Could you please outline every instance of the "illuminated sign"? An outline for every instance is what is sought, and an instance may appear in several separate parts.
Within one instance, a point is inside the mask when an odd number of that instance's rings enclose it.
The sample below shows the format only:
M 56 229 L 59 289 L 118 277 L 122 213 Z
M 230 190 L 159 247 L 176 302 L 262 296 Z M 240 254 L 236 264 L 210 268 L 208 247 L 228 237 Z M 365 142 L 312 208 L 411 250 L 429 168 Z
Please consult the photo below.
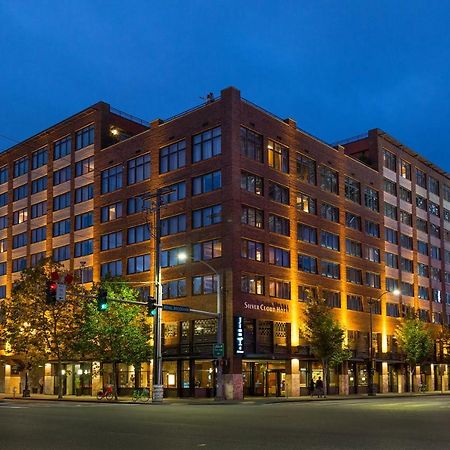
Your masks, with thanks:
M 266 303 L 249 303 L 246 301 L 244 301 L 244 308 L 246 309 L 257 310 L 268 312 L 287 313 L 289 312 L 289 306 L 278 302 L 273 302 L 268 304 Z
M 244 321 L 243 317 L 235 317 L 234 320 L 234 331 L 235 353 L 237 354 L 244 354 Z

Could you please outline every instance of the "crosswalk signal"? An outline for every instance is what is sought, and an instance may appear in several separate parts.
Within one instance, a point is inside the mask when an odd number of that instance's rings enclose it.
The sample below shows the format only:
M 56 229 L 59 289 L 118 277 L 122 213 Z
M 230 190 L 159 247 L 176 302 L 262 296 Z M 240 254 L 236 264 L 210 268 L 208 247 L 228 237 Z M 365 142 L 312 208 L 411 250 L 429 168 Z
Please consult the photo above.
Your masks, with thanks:
M 54 281 L 50 280 L 46 282 L 46 304 L 51 305 L 55 305 L 57 301 L 57 283 Z
M 149 296 L 147 297 L 148 315 L 150 316 L 154 316 L 156 315 L 157 303 L 156 299 L 153 297 Z
M 108 306 L 107 294 L 107 290 L 103 288 L 98 289 L 97 298 L 97 308 L 99 312 L 108 310 L 109 304 Z

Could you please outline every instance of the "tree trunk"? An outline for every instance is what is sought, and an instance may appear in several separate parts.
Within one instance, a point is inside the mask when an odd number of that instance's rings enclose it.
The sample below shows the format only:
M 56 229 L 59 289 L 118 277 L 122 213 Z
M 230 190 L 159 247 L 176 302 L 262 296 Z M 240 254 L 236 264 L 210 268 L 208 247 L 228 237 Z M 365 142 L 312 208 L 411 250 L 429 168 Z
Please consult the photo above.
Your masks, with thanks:
M 113 392 L 115 400 L 118 400 L 118 391 L 117 384 L 118 386 L 117 379 L 117 364 L 115 361 L 112 363 L 113 375 Z
M 58 388 L 58 400 L 62 400 L 63 398 L 63 385 L 62 366 L 61 361 L 62 360 L 58 359 L 57 368 Z
M 326 360 L 322 360 L 323 368 L 323 393 L 325 397 L 327 396 L 328 372 L 328 361 Z
M 414 380 L 415 366 L 410 365 L 409 376 L 409 391 L 410 393 L 414 392 Z

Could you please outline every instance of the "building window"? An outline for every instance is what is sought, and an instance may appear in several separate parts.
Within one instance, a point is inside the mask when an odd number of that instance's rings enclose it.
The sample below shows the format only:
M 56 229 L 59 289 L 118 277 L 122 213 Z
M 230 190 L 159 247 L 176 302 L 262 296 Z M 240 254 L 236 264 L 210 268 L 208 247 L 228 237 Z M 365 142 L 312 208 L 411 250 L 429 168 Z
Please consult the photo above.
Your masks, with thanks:
M 122 217 L 122 202 L 112 204 L 108 205 L 101 208 L 101 222 L 103 223 L 115 220 L 121 217 Z
M 241 257 L 247 259 L 262 262 L 264 261 L 264 244 L 262 243 L 245 239 L 241 239 Z
M 387 266 L 396 269 L 398 269 L 398 255 L 392 253 L 386 252 L 385 253 L 385 262 Z
M 22 199 L 28 196 L 28 186 L 29 185 L 25 184 L 13 189 L 13 201 L 17 201 Z
M 53 160 L 57 160 L 71 153 L 71 138 L 72 137 L 68 136 L 64 138 L 54 142 L 53 147 Z
M 401 200 L 406 201 L 404 202 L 412 203 L 412 192 L 409 190 L 401 186 L 400 189 L 400 196 Z
M 131 215 L 137 213 L 141 213 L 148 210 L 150 208 L 150 204 L 149 200 L 145 198 L 147 194 L 142 194 L 144 195 L 135 196 L 137 197 L 128 198 L 127 203 L 127 215 Z M 162 201 L 164 197 L 161 197 L 161 202 L 163 203 Z
M 27 258 L 25 257 L 19 257 L 21 258 L 13 259 L 12 262 L 12 272 L 14 273 L 22 271 L 26 269 L 27 267 Z
M 418 217 L 416 217 L 416 224 L 417 230 L 426 233 L 428 232 L 428 222 Z
M 71 178 L 71 166 L 67 166 L 63 168 L 58 170 L 53 173 L 53 185 L 55 186 L 63 183 L 70 180 Z
M 90 212 L 83 213 L 75 216 L 75 231 L 87 228 L 93 226 L 93 211 L 88 211 Z
M 417 249 L 418 253 L 425 255 L 428 255 L 428 245 L 426 242 L 419 240 L 417 242 Z
M 184 214 L 168 217 L 161 220 L 161 236 L 165 236 L 174 234 L 186 231 L 186 215 Z
M 270 182 L 269 185 L 269 198 L 273 201 L 274 201 L 287 205 L 289 205 L 289 189 L 276 183 Z
M 222 207 L 220 204 L 192 211 L 192 227 L 193 229 L 202 227 L 206 227 L 212 225 L 217 224 L 222 222 Z
M 396 230 L 386 227 L 385 228 L 385 240 L 390 243 L 394 244 L 398 244 L 398 233 Z
M 329 261 L 323 260 L 321 262 L 321 275 L 328 278 L 336 279 L 340 279 L 340 265 L 337 263 Z
M 59 221 L 53 223 L 53 237 L 56 237 L 70 233 L 71 227 L 71 222 L 70 218 L 68 218 L 63 220 Z
M 147 254 L 145 255 L 141 255 L 129 258 L 128 257 L 127 264 L 127 272 L 128 274 L 132 274 L 146 272 L 150 270 L 150 256 L 151 255 Z
M 333 193 L 339 195 L 338 172 L 332 169 L 325 166 L 320 166 L 320 187 L 325 191 Z
M 31 267 L 34 267 L 47 256 L 45 251 L 42 252 L 38 252 L 38 253 L 31 254 Z
M 0 276 L 5 275 L 6 275 L 7 271 L 7 266 L 6 262 L 2 262 L 1 264 L 0 262 Z
M 394 196 L 397 196 L 397 184 L 394 182 L 388 179 L 384 178 L 383 187 L 384 187 L 384 191 Z
M 442 303 L 441 292 L 441 290 L 437 289 L 432 289 L 432 301 L 438 303 Z
M 76 132 L 76 150 L 78 150 L 87 146 L 94 144 L 94 125 L 90 125 Z
M 412 214 L 409 213 L 403 210 L 400 210 L 400 221 L 404 224 L 410 226 L 412 226 Z
M 222 185 L 222 179 L 220 170 L 213 172 L 196 177 L 192 178 L 192 194 L 193 196 L 210 192 L 216 190 L 221 189 Z
M 143 224 L 137 226 L 128 228 L 127 233 L 127 244 L 130 244 L 129 245 L 145 241 L 150 239 L 150 229 L 148 225 L 147 224 Z
M 385 202 L 384 205 L 384 215 L 394 220 L 397 220 L 397 207 L 389 203 Z
M 222 241 L 218 239 L 214 239 L 216 240 L 211 240 L 197 243 L 193 244 L 193 260 L 195 261 L 206 260 L 210 260 L 216 258 L 222 257 Z
M 378 191 L 368 187 L 365 187 L 364 193 L 365 205 L 368 208 L 374 211 L 378 212 L 379 210 L 379 196 Z
M 318 294 L 317 289 L 316 287 L 303 285 L 299 285 L 298 288 L 298 301 L 303 302 L 307 302 L 312 298 L 318 298 Z M 323 291 L 322 293 L 325 299 L 325 292 Z
M 428 265 L 418 262 L 417 265 L 417 272 L 419 276 L 426 277 L 428 278 L 429 276 L 429 269 Z
M 390 303 L 386 303 L 386 315 L 392 317 L 398 317 L 400 316 L 399 311 L 399 305 L 397 304 Z
M 366 246 L 365 249 L 365 259 L 366 259 L 373 262 L 380 263 L 380 249 L 375 247 L 370 246 Z
M 413 248 L 413 241 L 412 237 L 405 234 L 401 234 L 400 237 L 400 242 L 401 246 L 407 249 L 412 250 Z
M 64 193 L 53 198 L 53 210 L 56 211 L 69 207 L 71 203 L 71 195 L 70 191 L 65 193 Z
M 259 176 L 246 172 L 241 172 L 241 189 L 242 189 L 257 195 L 264 195 L 263 184 L 263 178 Z
M 429 300 L 429 290 L 427 287 L 418 285 L 418 298 L 424 300 Z
M 28 172 L 29 163 L 28 162 L 28 157 L 26 156 L 14 161 L 13 174 L 13 178 L 15 178 L 25 174 Z
M 112 192 L 119 189 L 123 187 L 122 165 L 118 165 L 111 168 L 105 170 L 101 172 L 101 193 L 103 194 L 107 193 Z
M 216 275 L 203 275 L 201 276 L 194 276 L 192 279 L 192 295 L 204 295 L 213 293 L 217 292 L 217 279 Z
M 431 279 L 437 281 L 442 281 L 442 273 L 440 268 L 435 267 L 431 267 Z
M 75 169 L 75 177 L 78 177 L 94 171 L 94 158 L 92 155 L 91 157 L 84 159 L 80 161 L 76 162 Z
M 162 284 L 162 299 L 171 299 L 185 297 L 186 295 L 186 279 L 185 278 L 181 279 L 173 280 L 163 283 Z
M 186 247 L 178 247 L 161 251 L 161 268 L 172 267 L 186 263 L 185 261 L 181 256 L 186 254 Z
M 350 267 L 346 267 L 346 278 L 347 282 L 349 282 L 361 285 L 362 283 L 362 271 L 358 269 Z
M 45 215 L 47 212 L 47 203 L 48 202 L 45 201 L 31 205 L 31 219 L 36 218 Z
M 53 250 L 53 261 L 58 262 L 70 259 L 70 245 L 66 245 L 61 247 L 55 248 Z
M 8 216 L 6 215 L 0 217 L 0 230 L 3 229 L 7 228 L 8 224 Z
M 281 248 L 270 246 L 269 247 L 269 264 L 287 268 L 290 267 L 290 252 L 287 250 Z
M 75 189 L 75 204 L 77 204 L 92 199 L 94 195 L 94 184 L 92 183 Z
M 291 296 L 291 283 L 286 281 L 273 279 L 269 279 L 269 296 L 278 298 L 290 300 Z
M 3 253 L 7 251 L 8 246 L 7 244 L 8 240 L 5 238 L 0 240 L 0 253 Z
M 362 297 L 358 295 L 351 294 L 347 294 L 347 309 L 350 310 L 363 312 L 363 306 Z
M 403 160 L 400 160 L 400 176 L 406 179 L 411 180 L 411 164 Z
M 290 234 L 290 224 L 289 219 L 274 214 L 270 214 L 269 217 L 269 231 L 272 232 L 280 234 L 285 236 L 289 236 Z
M 161 195 L 161 203 L 164 205 L 168 204 L 185 199 L 186 195 L 186 181 L 181 182 L 170 185 L 163 188 L 166 192 Z M 147 200 L 143 200 L 143 205 L 140 211 L 148 209 L 149 205 Z
M 5 193 L 0 194 L 0 207 L 3 206 L 7 205 L 9 200 L 9 193 L 7 192 L 3 192 Z
M 121 276 L 122 274 L 122 261 L 120 260 L 114 260 L 116 261 L 112 261 L 102 264 L 101 265 L 101 278 L 110 277 L 114 277 Z
M 362 244 L 359 242 L 357 242 L 347 238 L 346 241 L 346 254 L 352 256 L 358 257 L 362 257 Z
M 298 254 L 298 270 L 304 272 L 308 273 L 317 274 L 317 258 L 307 255 L 302 254 Z
M 350 212 L 346 211 L 346 215 L 345 218 L 346 222 L 346 226 L 355 230 L 361 231 L 361 217 Z
M 341 299 L 340 292 L 327 290 L 322 290 L 322 295 L 324 299 L 325 299 L 328 306 L 328 307 L 335 308 L 341 308 Z
M 246 206 L 242 206 L 241 213 L 241 223 L 258 228 L 262 229 L 264 226 L 264 215 L 263 211 L 259 209 Z
M 18 224 L 26 222 L 28 217 L 28 209 L 26 208 L 24 208 L 13 212 L 13 225 Z
M 48 162 L 48 151 L 46 147 L 41 149 L 40 149 L 32 153 L 32 169 L 36 169 L 47 164 Z
M 426 189 L 427 185 L 427 178 L 425 172 L 419 169 L 416 169 L 416 184 Z
M 414 297 L 414 288 L 413 284 L 405 282 L 401 282 L 401 291 L 402 295 Z
M 438 217 L 440 217 L 440 210 L 439 205 L 431 201 L 429 201 L 428 209 L 430 214 L 434 215 Z
M 365 231 L 368 236 L 377 237 L 379 238 L 380 236 L 380 229 L 379 224 L 368 220 L 366 220 L 365 223 Z
M 150 158 L 150 154 L 146 154 L 128 161 L 127 166 L 127 173 L 128 185 L 132 185 L 143 181 L 150 178 L 151 173 Z
M 416 194 L 416 206 L 421 209 L 425 211 L 427 210 L 427 200 L 419 195 Z
M 361 186 L 359 182 L 349 177 L 345 177 L 345 198 L 358 204 L 360 204 L 361 200 Z
M 241 292 L 246 293 L 260 295 L 264 295 L 264 276 L 253 274 L 242 274 L 241 279 Z
M 366 286 L 379 289 L 381 288 L 381 281 L 380 274 L 371 272 L 366 272 Z
M 91 266 L 86 266 L 75 270 L 75 274 L 76 278 L 77 279 L 81 281 L 79 282 L 83 284 L 93 282 L 93 267 Z
M 321 217 L 327 220 L 334 222 L 339 223 L 339 208 L 336 207 L 326 203 L 322 203 L 321 208 Z
M 339 251 L 339 235 L 334 234 L 326 231 L 321 231 L 321 246 L 329 249 Z
M 13 236 L 13 240 L 12 247 L 14 249 L 22 247 L 27 245 L 28 241 L 27 236 L 27 232 L 24 232 Z
M 160 159 L 159 163 L 160 167 L 160 174 L 166 173 L 183 167 L 186 165 L 186 146 L 185 139 L 160 149 Z
M 32 185 L 31 192 L 33 194 L 43 191 L 46 189 L 47 189 L 47 184 L 48 180 L 47 176 L 42 176 L 44 177 L 41 177 L 32 181 Z
M 439 181 L 431 176 L 429 176 L 429 191 L 434 194 L 437 195 L 439 195 Z
M 8 180 L 8 166 L 6 165 L 1 167 L 0 168 L 0 184 L 3 184 L 7 182 Z
M 445 221 L 450 222 L 450 211 L 444 208 L 443 211 L 443 216 Z
M 122 231 L 117 231 L 108 234 L 102 235 L 100 240 L 101 244 L 100 250 L 103 251 L 114 249 L 122 246 Z
M 316 185 L 316 162 L 312 159 L 298 152 L 296 155 L 297 179 L 301 181 L 312 185 Z
M 216 128 L 212 129 L 193 136 L 192 162 L 195 163 L 200 161 L 209 159 L 213 157 L 221 154 L 221 126 Z
M 268 155 L 268 165 L 276 170 L 280 171 L 284 173 L 289 173 L 289 149 L 286 147 L 278 143 L 268 139 L 268 145 L 267 149 Z
M 440 239 L 440 227 L 432 223 L 430 223 L 430 235 L 439 239 Z
M 307 213 L 312 214 L 316 214 L 316 200 L 310 196 L 306 194 L 299 192 L 296 196 L 296 208 L 301 211 Z
M 259 162 L 263 162 L 263 137 L 259 134 L 252 131 L 246 128 L 242 127 L 240 129 L 240 140 L 241 154 L 251 159 Z
M 444 183 L 443 184 L 443 196 L 446 201 L 450 202 L 450 186 Z
M 441 250 L 440 248 L 435 246 L 431 246 L 431 248 L 430 255 L 432 259 L 441 260 Z
M 88 240 L 78 241 L 80 242 L 75 242 L 74 251 L 74 256 L 76 257 L 80 257 L 88 255 L 93 253 L 93 239 L 86 239 Z
M 298 222 L 297 229 L 297 238 L 298 240 L 312 244 L 317 244 L 317 228 L 305 224 L 299 223 Z
M 385 167 L 395 172 L 397 171 L 397 158 L 395 154 L 385 149 L 384 150 L 384 167 Z

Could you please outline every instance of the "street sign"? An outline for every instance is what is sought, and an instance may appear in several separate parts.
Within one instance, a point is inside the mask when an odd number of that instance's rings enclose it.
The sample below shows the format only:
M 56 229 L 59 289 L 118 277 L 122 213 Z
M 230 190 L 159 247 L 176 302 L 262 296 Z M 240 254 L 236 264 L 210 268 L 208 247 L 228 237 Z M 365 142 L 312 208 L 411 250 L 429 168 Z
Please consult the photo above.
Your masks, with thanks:
M 191 311 L 190 307 L 178 305 L 174 305 L 164 304 L 163 303 L 162 308 L 165 311 L 179 312 L 184 313 L 188 313 Z
M 56 294 L 56 301 L 62 302 L 65 301 L 66 297 L 66 285 L 62 283 L 57 283 Z
M 216 358 L 222 358 L 224 355 L 224 344 L 214 344 L 213 347 L 213 356 Z

